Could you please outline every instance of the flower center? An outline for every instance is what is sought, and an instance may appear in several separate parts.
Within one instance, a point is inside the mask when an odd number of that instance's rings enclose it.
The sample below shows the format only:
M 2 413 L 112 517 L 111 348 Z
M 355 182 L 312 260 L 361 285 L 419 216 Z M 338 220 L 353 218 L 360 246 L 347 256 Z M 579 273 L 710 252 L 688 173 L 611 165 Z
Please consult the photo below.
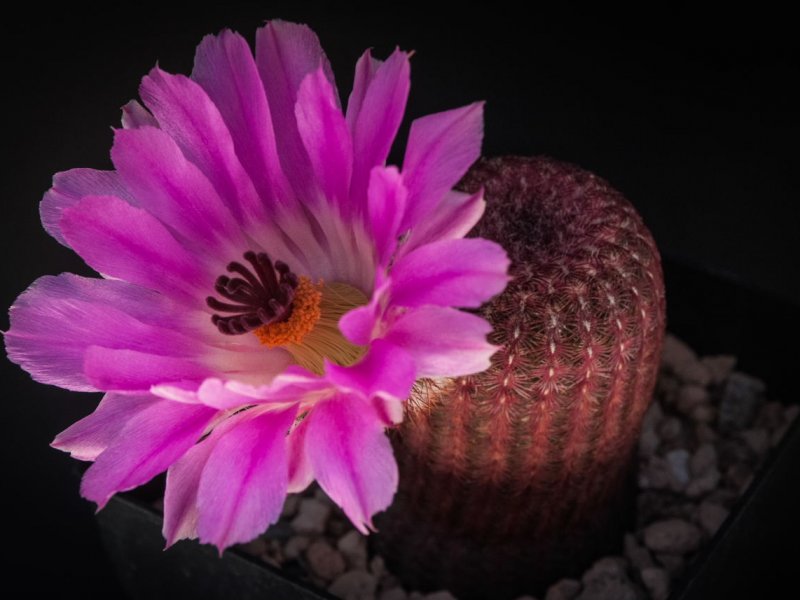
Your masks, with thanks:
M 239 262 L 228 263 L 227 271 L 241 277 L 219 276 L 215 283 L 215 290 L 225 301 L 210 296 L 206 299 L 208 306 L 222 314 L 212 314 L 212 321 L 222 334 L 235 335 L 253 332 L 261 343 L 269 347 L 282 347 L 291 353 L 297 363 L 311 371 L 319 374 L 323 372 L 325 358 L 339 365 L 348 366 L 354 364 L 364 355 L 366 348 L 355 345 L 345 339 L 338 327 L 338 320 L 348 311 L 367 302 L 367 297 L 355 287 L 339 282 L 314 284 L 309 277 L 295 275 L 283 261 L 272 262 L 267 254 L 248 251 L 243 255 L 250 268 Z

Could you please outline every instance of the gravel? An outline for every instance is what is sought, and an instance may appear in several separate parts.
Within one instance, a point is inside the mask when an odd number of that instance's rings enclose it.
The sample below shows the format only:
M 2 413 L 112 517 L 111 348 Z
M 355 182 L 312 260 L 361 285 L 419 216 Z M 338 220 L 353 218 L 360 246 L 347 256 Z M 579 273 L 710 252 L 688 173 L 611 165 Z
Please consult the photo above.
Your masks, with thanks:
M 563 579 L 548 587 L 543 600 L 665 600 L 704 544 L 708 543 L 724 523 L 761 465 L 781 440 L 800 410 L 798 405 L 787 406 L 768 399 L 766 385 L 756 377 L 736 370 L 736 357 L 725 355 L 699 357 L 689 346 L 675 336 L 667 334 L 654 401 L 645 414 L 638 449 L 639 473 L 636 525 L 621 542 L 625 556 L 600 557 L 579 579 Z M 354 529 L 338 507 L 315 485 L 304 492 L 287 498 L 280 521 L 261 537 L 238 548 L 274 566 L 291 566 L 292 574 L 307 572 L 306 581 L 326 588 L 332 595 L 348 600 L 456 600 L 445 589 L 431 593 L 405 589 L 385 565 L 382 558 L 369 551 L 366 538 Z M 536 600 L 531 596 L 522 596 L 515 600 Z

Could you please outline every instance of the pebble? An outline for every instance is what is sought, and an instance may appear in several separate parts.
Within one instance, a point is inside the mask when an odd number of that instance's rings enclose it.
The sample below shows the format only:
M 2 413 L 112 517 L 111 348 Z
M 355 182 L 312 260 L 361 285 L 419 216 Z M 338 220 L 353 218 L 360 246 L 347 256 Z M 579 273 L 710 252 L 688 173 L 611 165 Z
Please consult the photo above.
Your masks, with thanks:
M 449 591 L 443 590 L 428 594 L 425 596 L 425 600 L 457 600 Z
M 297 558 L 307 549 L 310 544 L 310 538 L 306 536 L 294 536 L 287 541 L 284 548 L 284 554 L 286 558 L 291 560 Z
M 654 562 L 650 553 L 646 548 L 639 544 L 634 535 L 630 533 L 626 533 L 624 537 L 624 552 L 625 556 L 633 567 L 637 570 L 641 571 L 642 569 L 654 566 Z
M 721 429 L 726 432 L 739 431 L 744 429 L 751 425 L 764 401 L 765 385 L 761 380 L 743 373 L 734 371 L 728 378 L 724 387 L 719 406 L 719 424 Z
M 664 338 L 661 361 L 662 365 L 670 369 L 674 372 L 680 365 L 697 361 L 697 354 L 684 342 L 671 333 L 667 333 Z
M 583 576 L 583 591 L 577 596 L 576 600 L 641 600 L 642 596 L 640 589 L 627 578 L 627 561 L 621 557 L 606 557 L 596 562 Z
M 697 512 L 699 522 L 702 527 L 709 535 L 713 536 L 729 515 L 729 511 L 723 506 L 714 502 L 708 500 L 701 503 Z
M 727 480 L 737 491 L 742 492 L 748 487 L 753 478 L 753 472 L 747 465 L 740 463 L 731 465 L 725 475 Z
M 344 600 L 374 600 L 377 587 L 377 577 L 363 571 L 353 570 L 355 571 L 349 571 L 340 576 L 332 583 L 328 589 L 330 593 Z
M 680 420 L 675 417 L 668 417 L 662 421 L 658 430 L 662 440 L 669 441 L 673 441 L 680 437 L 682 430 L 682 426 Z
M 380 592 L 377 598 L 379 600 L 407 600 L 408 596 L 404 589 L 400 587 L 394 587 Z
M 325 531 L 326 523 L 331 512 L 330 505 L 316 498 L 303 498 L 300 503 L 297 516 L 292 520 L 291 525 L 294 530 L 299 533 L 321 534 Z
M 561 579 L 561 580 L 550 586 L 545 595 L 544 600 L 574 600 L 580 592 L 582 587 L 579 581 L 572 579 Z
M 604 557 L 593 564 L 591 568 L 584 573 L 582 580 L 585 587 L 597 581 L 609 579 L 614 579 L 616 580 L 626 578 L 627 563 L 626 559 L 619 557 Z
M 709 372 L 710 376 L 710 384 L 717 385 L 723 384 L 736 366 L 737 360 L 735 356 L 727 355 L 716 355 L 714 356 L 705 356 L 701 358 L 701 362 L 705 365 Z
M 300 502 L 300 496 L 296 494 L 289 494 L 286 498 L 282 509 L 281 518 L 287 519 L 293 517 L 297 512 Z
M 649 567 L 641 570 L 641 578 L 644 585 L 653 600 L 667 600 L 670 588 L 670 582 L 669 573 L 663 569 L 653 567 Z
M 641 434 L 639 440 L 639 455 L 643 457 L 649 457 L 656 453 L 660 444 L 660 439 L 658 435 L 654 430 L 650 429 L 651 430 L 644 430 Z
M 712 491 L 718 487 L 721 479 L 721 475 L 717 468 L 714 467 L 702 475 L 696 477 L 690 482 L 685 491 L 686 495 L 692 498 L 696 498 L 704 495 Z
M 369 564 L 369 571 L 378 578 L 382 578 L 388 574 L 386 570 L 384 559 L 381 556 L 377 555 L 372 558 Z
M 741 436 L 747 445 L 757 456 L 762 457 L 766 455 L 770 447 L 770 436 L 766 429 L 751 429 L 742 432 Z
M 310 544 L 306 551 L 306 558 L 313 573 L 327 581 L 331 581 L 335 579 L 345 572 L 347 566 L 344 557 L 327 542 L 323 540 L 318 540 Z
M 694 409 L 705 405 L 709 398 L 708 392 L 706 388 L 695 384 L 688 384 L 681 387 L 677 395 L 677 400 L 676 407 L 682 414 L 690 415 Z
M 238 545 L 238 548 L 249 555 L 259 557 L 262 555 L 267 553 L 268 547 L 267 541 L 262 537 L 259 536 L 249 542 Z
M 759 428 L 765 428 L 769 430 L 773 430 L 781 426 L 784 422 L 786 417 L 784 407 L 780 402 L 772 401 L 768 401 L 762 406 L 754 425 Z
M 657 561 L 669 572 L 672 577 L 678 577 L 683 571 L 685 566 L 685 562 L 682 556 L 668 553 L 661 553 L 656 555 Z
M 690 455 L 688 451 L 684 449 L 677 449 L 667 453 L 666 458 L 672 477 L 675 491 L 679 491 L 687 485 L 690 479 L 689 466 Z
M 701 540 L 701 531 L 694 525 L 682 519 L 670 519 L 651 524 L 644 529 L 644 540 L 647 547 L 655 552 L 675 554 L 687 554 L 697 549 Z
M 690 415 L 693 421 L 697 423 L 702 423 L 709 424 L 715 422 L 718 412 L 715 407 L 707 404 L 703 404 L 694 407 L 691 411 Z
M 340 538 L 337 543 L 337 548 L 345 558 L 350 569 L 360 569 L 365 570 L 367 563 L 367 550 L 365 537 L 356 530 L 352 529 Z
M 717 466 L 717 453 L 714 445 L 709 443 L 700 445 L 691 458 L 689 466 L 693 476 L 701 476 Z

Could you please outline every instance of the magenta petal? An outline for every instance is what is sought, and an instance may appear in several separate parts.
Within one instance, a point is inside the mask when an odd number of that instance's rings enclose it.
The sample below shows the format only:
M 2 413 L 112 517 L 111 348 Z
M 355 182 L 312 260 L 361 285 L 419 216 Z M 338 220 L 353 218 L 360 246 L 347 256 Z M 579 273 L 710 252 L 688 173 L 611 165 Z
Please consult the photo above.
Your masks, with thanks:
M 172 137 L 160 129 L 149 127 L 142 127 L 136 129 L 115 131 L 114 143 L 111 152 L 112 160 L 126 186 L 136 198 L 138 204 L 185 239 L 200 247 L 219 248 L 222 241 L 239 239 L 242 231 L 227 206 L 209 180 L 197 166 L 185 157 Z
M 210 283 L 197 264 L 197 260 L 186 251 L 160 222 L 146 211 L 113 197 L 86 197 L 76 205 L 65 210 L 61 222 L 61 227 L 68 242 L 83 259 L 98 272 L 148 287 L 199 305 L 205 296 L 201 295 L 199 300 L 196 286 L 200 287 L 201 293 L 210 287 Z
M 407 253 L 421 245 L 436 241 L 463 238 L 475 226 L 482 216 L 486 205 L 483 187 L 477 192 L 472 195 L 456 191 L 449 192 L 429 216 L 412 231 L 409 239 L 400 250 L 399 254 Z
M 369 397 L 379 394 L 405 399 L 409 395 L 416 378 L 416 370 L 414 361 L 410 355 L 402 349 L 379 339 L 373 341 L 368 352 L 360 362 L 350 367 L 343 367 L 332 364 L 326 364 L 327 379 L 341 389 L 355 390 Z
M 125 426 L 116 437 L 114 443 L 98 456 L 95 462 L 84 475 L 81 485 L 81 493 L 85 498 L 96 502 L 101 509 L 114 493 L 131 489 L 145 483 L 166 469 L 186 452 L 200 437 L 216 411 L 207 407 L 160 400 L 143 407 Z
M 397 245 L 397 240 L 399 233 L 399 227 L 406 209 L 407 191 L 403 182 L 402 176 L 395 166 L 373 168 L 370 177 L 368 195 L 368 206 L 369 220 L 376 249 L 379 265 L 387 265 Z
M 353 88 L 347 102 L 346 115 L 346 119 L 351 135 L 354 135 L 356 124 L 370 84 L 383 61 L 373 58 L 371 52 L 371 48 L 367 48 L 356 63 Z
M 207 35 L 197 48 L 192 76 L 206 91 L 219 110 L 232 136 L 237 156 L 248 173 L 261 197 L 275 203 L 287 203 L 291 195 L 289 184 L 280 165 L 270 109 L 254 58 L 247 41 L 238 34 L 225 30 L 217 36 Z
M 423 222 L 447 193 L 461 178 L 473 162 L 479 158 L 483 133 L 483 100 L 463 107 L 417 118 L 411 125 L 403 165 L 403 175 L 409 191 L 408 209 L 402 229 L 413 227 Z
M 330 200 L 336 199 L 343 208 L 348 208 L 350 179 L 352 170 L 353 150 L 350 134 L 343 115 L 337 103 L 336 93 L 321 66 L 304 77 L 298 92 L 295 112 L 298 130 L 323 194 Z
M 350 123 L 350 106 L 348 105 L 348 122 L 351 126 L 354 154 L 353 178 L 351 188 L 351 192 L 357 205 L 363 204 L 372 168 L 378 165 L 384 165 L 400 125 L 405 109 L 410 87 L 410 74 L 409 53 L 396 49 L 386 61 L 380 64 L 370 81 L 362 102 L 358 108 L 354 122 Z
M 104 390 L 127 391 L 147 390 L 154 385 L 167 382 L 201 381 L 211 374 L 208 368 L 189 359 L 167 356 L 161 356 L 149 353 L 130 350 L 113 350 L 98 346 L 91 346 L 85 352 L 83 369 L 88 379 L 96 388 Z
M 451 308 L 432 306 L 426 306 L 410 310 L 394 322 L 384 339 L 406 350 L 415 360 L 419 377 L 453 377 L 466 375 L 482 371 L 490 366 L 490 358 L 500 347 L 488 343 L 485 338 L 492 330 L 491 325 L 485 320 L 477 316 Z
M 115 171 L 104 171 L 82 168 L 57 173 L 54 177 L 52 188 L 46 192 L 39 206 L 41 221 L 46 231 L 63 245 L 69 246 L 61 230 L 60 222 L 64 210 L 74 205 L 85 196 L 115 196 L 133 204 L 133 200 Z
M 276 19 L 270 21 L 256 33 L 256 61 L 273 119 L 278 150 L 283 170 L 295 189 L 295 193 L 302 197 L 312 191 L 309 179 L 310 163 L 298 132 L 295 116 L 295 105 L 299 88 L 304 77 L 321 66 L 326 76 L 335 89 L 333 72 L 316 35 L 307 25 L 292 23 Z
M 162 129 L 173 138 L 186 158 L 197 166 L 212 184 L 230 211 L 241 223 L 246 224 L 254 218 L 263 218 L 263 206 L 249 177 L 236 155 L 232 137 L 218 109 L 201 86 L 187 77 L 167 73 L 156 67 L 142 81 L 140 92 L 142 99 L 156 117 Z
M 132 100 L 122 107 L 122 117 L 121 122 L 124 129 L 133 129 L 146 126 L 153 127 L 160 127 L 155 117 L 136 100 Z
M 199 514 L 197 530 L 201 542 L 212 543 L 222 552 L 230 544 L 250 541 L 278 519 L 287 492 L 288 478 L 286 447 L 286 435 L 295 417 L 296 407 L 288 410 L 263 412 L 241 422 L 218 438 L 202 472 L 198 491 L 197 504 Z
M 113 443 L 117 436 L 131 419 L 148 406 L 159 400 L 149 394 L 121 394 L 111 393 L 105 395 L 93 413 L 78 421 L 56 436 L 51 446 L 60 450 L 70 453 L 72 457 L 80 460 L 93 461 Z
M 194 355 L 204 347 L 195 340 L 177 330 L 183 322 L 173 315 L 178 311 L 176 306 L 158 293 L 121 281 L 94 279 L 63 274 L 57 277 L 46 276 L 37 280 L 16 301 L 10 310 L 10 328 L 4 338 L 9 358 L 24 368 L 38 381 L 78 391 L 93 391 L 97 389 L 85 376 L 83 369 L 85 351 L 89 346 L 98 345 L 110 348 L 124 348 L 172 355 Z
M 308 418 L 305 418 L 296 425 L 288 436 L 287 441 L 288 471 L 288 480 L 287 493 L 299 493 L 306 489 L 314 480 L 314 474 L 312 466 L 310 462 L 306 448 L 306 436 L 308 429 Z
M 439 241 L 424 245 L 401 258 L 395 264 L 392 271 L 392 305 L 415 307 L 427 304 L 461 307 L 477 307 L 504 289 L 509 279 L 507 272 L 510 261 L 504 249 L 497 243 L 479 238 L 470 238 Z
M 367 402 L 355 396 L 339 396 L 316 404 L 312 410 L 309 419 L 306 447 L 317 481 L 332 500 L 338 504 L 360 532 L 367 534 L 369 528 L 374 530 L 372 519 L 373 515 L 389 506 L 396 490 L 398 481 L 398 469 L 383 424 Z
M 379 331 L 381 320 L 386 304 L 386 298 L 390 289 L 391 281 L 383 276 L 381 270 L 376 273 L 375 289 L 369 303 L 354 309 L 344 314 L 339 321 L 339 327 L 345 337 L 355 344 L 360 345 L 368 345 L 374 337 L 380 337 L 381 331 Z

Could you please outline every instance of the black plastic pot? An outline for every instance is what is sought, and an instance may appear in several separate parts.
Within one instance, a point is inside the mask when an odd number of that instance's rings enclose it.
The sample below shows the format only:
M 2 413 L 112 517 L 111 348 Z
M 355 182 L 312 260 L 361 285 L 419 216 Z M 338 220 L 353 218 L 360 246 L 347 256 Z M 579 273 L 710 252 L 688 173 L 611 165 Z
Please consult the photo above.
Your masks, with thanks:
M 301 581 L 302 573 L 274 568 L 235 549 L 226 551 L 220 559 L 215 549 L 190 541 L 181 542 L 164 552 L 160 516 L 146 501 L 146 489 L 114 497 L 97 517 L 102 538 L 124 589 L 131 598 L 153 600 L 166 598 L 309 599 L 333 598 L 330 594 Z M 800 423 L 795 422 L 715 537 L 694 560 L 670 598 L 677 600 L 707 600 L 713 598 L 746 598 L 779 597 L 778 591 L 793 584 L 798 554 L 796 539 L 800 534 L 800 487 L 795 483 L 800 473 Z M 744 287 L 730 280 L 671 260 L 664 260 L 669 330 L 688 342 L 700 354 L 726 353 L 738 356 L 738 368 L 766 381 L 770 398 L 797 403 L 800 399 L 796 391 L 798 350 L 787 351 L 800 337 L 799 307 Z

